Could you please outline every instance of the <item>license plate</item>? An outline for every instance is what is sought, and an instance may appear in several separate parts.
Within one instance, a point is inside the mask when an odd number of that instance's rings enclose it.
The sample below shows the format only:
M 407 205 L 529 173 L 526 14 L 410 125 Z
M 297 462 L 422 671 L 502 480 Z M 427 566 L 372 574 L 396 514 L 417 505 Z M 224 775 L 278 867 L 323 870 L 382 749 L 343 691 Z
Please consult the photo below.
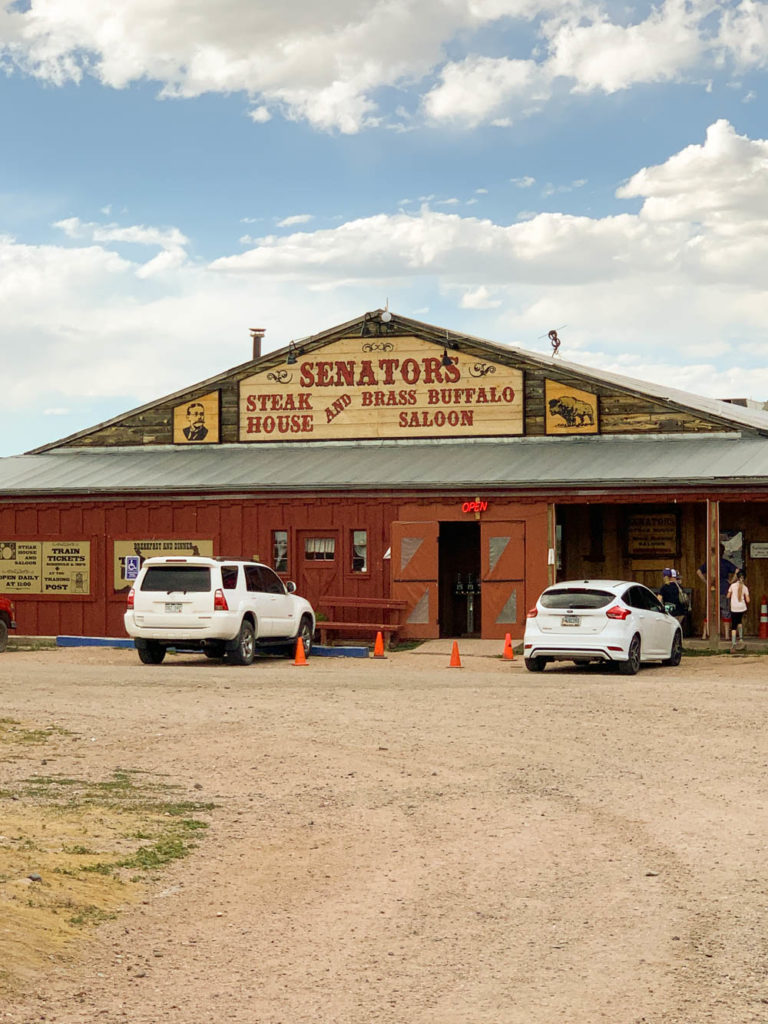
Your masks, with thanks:
M 182 609 L 182 604 L 179 602 L 174 602 L 170 603 L 165 603 L 165 613 L 181 613 Z
M 580 616 L 572 615 L 564 615 L 561 620 L 561 626 L 580 626 Z

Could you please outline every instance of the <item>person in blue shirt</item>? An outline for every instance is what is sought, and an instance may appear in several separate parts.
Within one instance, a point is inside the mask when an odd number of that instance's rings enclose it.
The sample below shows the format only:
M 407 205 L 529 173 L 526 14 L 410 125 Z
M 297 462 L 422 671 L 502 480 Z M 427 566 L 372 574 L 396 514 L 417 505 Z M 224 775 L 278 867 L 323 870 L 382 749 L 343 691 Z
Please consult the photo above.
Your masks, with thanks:
M 730 636 L 730 609 L 727 594 L 732 579 L 737 570 L 737 566 L 724 556 L 724 547 L 721 543 L 720 548 L 719 589 L 719 603 L 721 627 L 723 631 L 723 639 L 728 640 Z M 707 581 L 705 561 L 697 571 L 697 575 L 706 585 Z M 706 618 L 702 639 L 707 639 Z

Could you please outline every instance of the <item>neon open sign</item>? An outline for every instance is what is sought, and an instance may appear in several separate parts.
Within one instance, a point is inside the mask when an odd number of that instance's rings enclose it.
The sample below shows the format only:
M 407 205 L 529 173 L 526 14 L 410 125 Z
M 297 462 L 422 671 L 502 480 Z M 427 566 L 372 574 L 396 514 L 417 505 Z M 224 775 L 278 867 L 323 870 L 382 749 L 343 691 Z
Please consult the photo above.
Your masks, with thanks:
M 462 505 L 462 512 L 466 514 L 471 513 L 476 513 L 485 512 L 488 507 L 488 501 L 484 500 L 476 499 L 472 501 L 465 501 Z

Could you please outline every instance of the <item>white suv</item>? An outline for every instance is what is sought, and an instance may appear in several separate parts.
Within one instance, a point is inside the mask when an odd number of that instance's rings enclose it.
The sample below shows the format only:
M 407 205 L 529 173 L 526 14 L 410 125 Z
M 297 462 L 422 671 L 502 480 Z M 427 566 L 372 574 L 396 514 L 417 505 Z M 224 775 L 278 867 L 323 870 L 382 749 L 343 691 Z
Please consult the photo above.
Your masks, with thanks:
M 124 620 L 127 633 L 133 637 L 141 661 L 146 664 L 160 664 L 170 646 L 201 650 L 210 658 L 225 657 L 234 664 L 247 665 L 253 661 L 257 647 L 293 656 L 299 637 L 303 642 L 305 654 L 309 655 L 315 628 L 315 616 L 310 603 L 295 594 L 295 583 L 284 584 L 272 569 L 259 563 L 222 558 L 166 556 L 150 558 L 145 561 L 129 594 Z

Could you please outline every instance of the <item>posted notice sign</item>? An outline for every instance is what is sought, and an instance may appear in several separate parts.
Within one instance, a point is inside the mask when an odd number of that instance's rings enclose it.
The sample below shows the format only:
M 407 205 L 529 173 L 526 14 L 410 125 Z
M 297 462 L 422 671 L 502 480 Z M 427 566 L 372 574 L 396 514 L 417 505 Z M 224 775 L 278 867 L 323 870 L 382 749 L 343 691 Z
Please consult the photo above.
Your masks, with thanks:
M 0 540 L 0 590 L 10 593 L 80 595 L 90 594 L 90 541 L 23 541 L 15 540 Z

